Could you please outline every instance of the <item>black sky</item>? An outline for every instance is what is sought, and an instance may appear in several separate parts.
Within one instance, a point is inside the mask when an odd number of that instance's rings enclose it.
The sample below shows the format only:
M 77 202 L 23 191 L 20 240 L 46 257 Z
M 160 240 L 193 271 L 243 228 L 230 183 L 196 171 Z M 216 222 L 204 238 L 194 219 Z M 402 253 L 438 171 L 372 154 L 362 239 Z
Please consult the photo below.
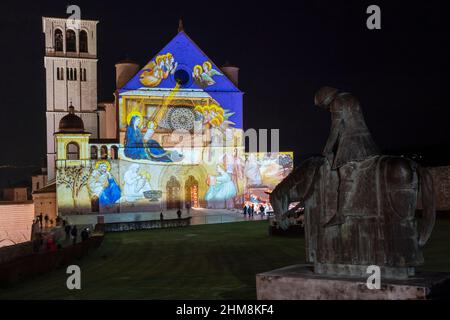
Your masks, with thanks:
M 297 159 L 320 152 L 327 138 L 330 123 L 328 114 L 313 107 L 313 94 L 321 85 L 331 85 L 354 94 L 359 97 L 369 127 L 378 145 L 385 150 L 411 149 L 432 146 L 450 147 L 449 19 L 442 1 L 340 1 L 266 1 L 250 2 L 210 1 L 198 3 L 186 0 L 181 2 L 171 1 L 3 1 L 0 13 L 0 71 L 0 105 L 1 111 L 0 140 L 3 150 L 0 155 L 0 165 L 39 165 L 45 154 L 45 84 L 43 60 L 44 50 L 41 16 L 66 17 L 66 5 L 76 4 L 81 7 L 82 18 L 98 19 L 98 76 L 99 100 L 111 100 L 114 87 L 114 63 L 126 56 L 144 64 L 166 44 L 177 32 L 178 18 L 183 17 L 186 32 L 218 66 L 228 60 L 240 67 L 240 88 L 245 92 L 244 105 L 244 124 L 246 128 L 281 128 L 281 149 L 295 150 Z M 379 4 L 382 14 L 382 29 L 373 31 L 366 28 L 366 7 L 371 4 Z

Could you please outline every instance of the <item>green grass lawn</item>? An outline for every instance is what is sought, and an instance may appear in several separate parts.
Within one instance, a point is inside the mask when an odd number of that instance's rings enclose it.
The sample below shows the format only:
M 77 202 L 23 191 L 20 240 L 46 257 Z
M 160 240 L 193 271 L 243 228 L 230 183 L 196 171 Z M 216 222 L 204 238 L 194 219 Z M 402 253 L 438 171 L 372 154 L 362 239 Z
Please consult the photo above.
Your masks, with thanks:
M 11 288 L 0 290 L 0 299 L 256 299 L 255 275 L 260 272 L 304 262 L 304 239 L 297 237 L 268 237 L 267 232 L 267 221 L 208 225 L 201 225 L 184 228 L 116 233 L 107 234 L 101 247 L 82 259 L 73 263 L 81 266 L 82 276 L 82 290 L 68 290 L 65 285 L 67 277 L 64 268 L 18 284 Z M 437 224 L 431 240 L 425 251 L 426 264 L 423 269 L 437 271 L 450 271 L 450 220 L 439 220 Z

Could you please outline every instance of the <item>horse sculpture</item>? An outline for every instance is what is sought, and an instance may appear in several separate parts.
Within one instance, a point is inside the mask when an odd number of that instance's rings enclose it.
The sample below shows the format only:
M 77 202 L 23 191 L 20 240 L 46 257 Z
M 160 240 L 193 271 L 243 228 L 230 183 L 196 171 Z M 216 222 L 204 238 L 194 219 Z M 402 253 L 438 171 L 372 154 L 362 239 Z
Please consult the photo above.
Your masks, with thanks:
M 357 101 L 353 96 L 347 93 L 339 94 L 336 89 L 324 87 L 316 95 L 316 105 L 324 107 L 332 113 L 332 129 L 323 156 L 312 157 L 304 161 L 271 192 L 270 199 L 278 224 L 285 230 L 289 225 L 290 218 L 295 215 L 299 207 L 304 207 L 306 261 L 314 265 L 314 272 L 321 274 L 348 276 L 364 276 L 369 265 L 378 265 L 381 269 L 382 275 L 388 278 L 405 278 L 414 274 L 415 267 L 423 263 L 422 248 L 429 238 L 435 222 L 435 204 L 432 178 L 427 169 L 406 158 L 379 154 L 366 126 Z M 420 225 L 415 215 L 419 196 L 422 202 L 422 217 Z M 289 205 L 294 202 L 300 202 L 297 206 L 289 210 Z

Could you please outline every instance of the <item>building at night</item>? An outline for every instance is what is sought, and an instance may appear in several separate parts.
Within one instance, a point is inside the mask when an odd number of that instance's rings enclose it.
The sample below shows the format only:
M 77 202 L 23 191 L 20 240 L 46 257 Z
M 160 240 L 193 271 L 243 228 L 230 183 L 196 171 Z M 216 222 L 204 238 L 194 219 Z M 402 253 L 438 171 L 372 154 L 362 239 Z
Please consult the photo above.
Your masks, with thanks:
M 129 59 L 116 64 L 116 85 L 113 102 L 97 103 L 97 64 L 96 29 L 98 21 L 81 20 L 78 28 L 72 28 L 65 19 L 43 17 L 42 21 L 45 38 L 45 63 L 47 87 L 47 150 L 48 184 L 55 183 L 58 215 L 96 215 L 106 213 L 152 212 L 189 207 L 225 209 L 241 208 L 247 200 L 259 204 L 267 204 L 267 195 L 263 192 L 272 188 L 292 170 L 292 153 L 246 154 L 244 148 L 243 111 L 243 94 L 238 87 L 238 68 L 230 65 L 219 68 L 185 33 L 181 24 L 175 37 L 142 67 Z

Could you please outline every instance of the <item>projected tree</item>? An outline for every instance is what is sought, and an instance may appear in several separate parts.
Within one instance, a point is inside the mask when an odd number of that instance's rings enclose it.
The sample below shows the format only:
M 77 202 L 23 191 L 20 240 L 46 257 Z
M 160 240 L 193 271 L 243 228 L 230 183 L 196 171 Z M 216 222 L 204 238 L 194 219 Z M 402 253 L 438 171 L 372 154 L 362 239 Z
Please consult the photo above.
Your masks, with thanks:
M 71 191 L 74 209 L 78 207 L 78 198 L 79 194 L 83 187 L 87 185 L 89 174 L 85 168 L 81 166 L 72 166 L 74 167 L 59 168 L 57 176 L 57 184 L 63 186 Z

